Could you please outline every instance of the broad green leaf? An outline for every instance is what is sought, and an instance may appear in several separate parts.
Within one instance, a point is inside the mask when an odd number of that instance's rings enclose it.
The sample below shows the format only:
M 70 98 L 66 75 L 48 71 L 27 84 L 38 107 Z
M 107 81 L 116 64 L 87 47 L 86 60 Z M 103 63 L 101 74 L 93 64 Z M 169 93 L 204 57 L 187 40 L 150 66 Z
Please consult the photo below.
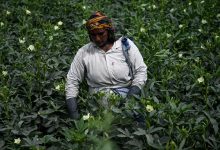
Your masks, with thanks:
M 207 113 L 209 112 L 204 111 L 203 112 L 208 118 L 213 127 L 215 134 L 217 134 L 219 129 L 218 124 L 218 123 L 214 118 L 210 118 L 212 117 Z
M 179 146 L 178 150 L 182 150 L 185 144 L 186 140 L 186 138 L 184 138 L 181 142 Z
M 161 127 L 152 128 L 154 127 L 148 129 L 148 133 L 153 133 L 161 130 L 165 130 L 163 129 L 165 128 Z
M 146 133 L 146 131 L 140 128 L 136 129 L 139 131 L 135 131 L 133 134 L 141 136 L 139 135 L 145 135 Z

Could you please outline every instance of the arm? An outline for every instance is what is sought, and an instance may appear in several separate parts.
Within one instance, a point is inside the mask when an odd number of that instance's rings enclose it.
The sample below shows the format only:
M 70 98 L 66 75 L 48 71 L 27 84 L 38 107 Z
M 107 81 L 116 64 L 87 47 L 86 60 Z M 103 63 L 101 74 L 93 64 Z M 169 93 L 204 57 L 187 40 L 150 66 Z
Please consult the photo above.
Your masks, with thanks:
M 128 93 L 128 96 L 135 95 L 139 95 L 141 94 L 141 90 L 144 86 L 146 82 L 147 78 L 147 67 L 139 50 L 135 44 L 131 41 L 129 39 L 129 43 L 131 47 L 129 51 L 129 57 L 132 64 L 133 71 L 134 77 L 134 78 L 131 85 L 130 89 Z
M 76 97 L 78 96 L 79 90 L 79 85 L 82 81 L 84 77 L 84 72 L 83 57 L 83 51 L 84 50 L 80 49 L 75 56 L 72 63 L 71 64 L 69 71 L 67 75 L 66 83 L 65 87 L 66 95 L 66 102 L 68 111 L 71 118 L 76 119 L 77 119 L 79 115 L 78 116 L 77 104 Z

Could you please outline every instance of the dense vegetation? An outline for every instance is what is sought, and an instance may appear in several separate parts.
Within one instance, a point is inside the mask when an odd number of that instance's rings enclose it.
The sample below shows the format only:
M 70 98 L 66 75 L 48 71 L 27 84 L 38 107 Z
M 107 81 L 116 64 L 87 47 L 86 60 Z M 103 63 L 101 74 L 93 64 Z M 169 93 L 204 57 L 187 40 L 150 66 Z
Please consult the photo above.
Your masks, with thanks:
M 220 134 L 219 130 L 220 114 L 220 33 L 220 0 L 151 0 L 147 1 L 141 0 L 124 1 L 120 0 L 98 0 L 94 2 L 87 0 L 55 0 L 51 1 L 43 0 L 1 0 L 0 7 L 0 110 L 0 149 L 54 149 L 98 149 L 102 150 L 127 149 L 220 149 Z M 68 118 L 65 102 L 65 95 L 64 88 L 66 75 L 74 55 L 78 49 L 89 41 L 84 24 L 89 15 L 96 10 L 101 10 L 114 21 L 117 36 L 124 35 L 132 37 L 140 50 L 148 67 L 148 80 L 141 97 L 129 100 L 121 107 L 117 107 L 121 98 L 114 95 L 108 98 L 112 106 L 106 110 L 99 104 L 104 94 L 88 95 L 87 85 L 83 82 L 78 100 L 81 116 L 80 120 L 72 120 Z M 140 126 L 133 118 L 134 114 L 143 114 L 147 124 Z

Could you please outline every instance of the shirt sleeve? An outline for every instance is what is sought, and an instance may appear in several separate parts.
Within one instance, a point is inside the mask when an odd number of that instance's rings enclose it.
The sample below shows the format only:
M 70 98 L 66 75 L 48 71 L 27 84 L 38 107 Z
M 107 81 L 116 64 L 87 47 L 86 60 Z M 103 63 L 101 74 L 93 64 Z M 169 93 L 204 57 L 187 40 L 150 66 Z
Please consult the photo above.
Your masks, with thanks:
M 66 94 L 66 99 L 73 98 L 73 97 L 77 97 L 79 92 L 79 85 L 82 81 L 84 77 L 84 73 L 85 69 L 83 62 L 83 49 L 79 49 L 79 50 L 76 54 L 72 62 L 69 70 L 67 76 L 65 88 Z
M 132 86 L 137 86 L 141 89 L 142 89 L 146 82 L 147 78 L 147 67 L 139 50 L 135 44 L 130 40 L 129 39 L 129 43 L 131 47 L 130 46 L 129 55 L 132 66 L 134 78 L 132 82 Z

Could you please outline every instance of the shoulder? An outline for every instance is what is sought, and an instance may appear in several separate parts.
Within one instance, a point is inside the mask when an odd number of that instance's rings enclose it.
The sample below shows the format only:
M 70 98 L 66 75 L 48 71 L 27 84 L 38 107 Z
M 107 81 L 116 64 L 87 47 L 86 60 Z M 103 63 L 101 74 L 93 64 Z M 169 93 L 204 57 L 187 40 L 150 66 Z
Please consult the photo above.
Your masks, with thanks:
M 123 46 L 121 45 L 126 45 L 126 47 L 130 47 L 127 49 L 137 49 L 137 47 L 134 43 L 133 40 L 132 40 L 129 38 L 125 36 L 122 36 L 116 40 L 115 43 L 115 47 L 118 48 L 122 48 Z
M 119 41 L 125 45 L 129 45 L 127 46 L 130 47 L 131 49 L 135 49 L 133 48 L 138 49 L 136 45 L 133 40 L 134 39 L 129 37 L 123 36 L 118 40 L 121 40 Z
M 126 42 L 130 44 L 131 45 L 135 45 L 134 40 L 133 42 L 133 38 L 125 36 L 123 36 L 119 38 L 120 42 Z
M 122 47 L 122 45 L 126 39 L 128 43 L 128 41 L 129 39 L 123 36 L 121 37 L 119 37 L 115 42 L 116 47 Z M 129 41 L 129 43 L 130 43 L 130 42 Z
M 77 52 L 77 54 L 85 55 L 86 54 L 91 52 L 94 48 L 94 44 L 91 42 L 89 43 L 88 43 L 80 48 L 79 49 Z
M 118 38 L 114 43 L 114 44 L 116 48 L 121 47 L 121 43 L 122 37 Z
M 79 48 L 78 52 L 85 52 L 89 50 L 87 49 L 90 49 L 92 47 L 93 43 L 91 42 L 89 43 L 88 43 L 83 46 Z

